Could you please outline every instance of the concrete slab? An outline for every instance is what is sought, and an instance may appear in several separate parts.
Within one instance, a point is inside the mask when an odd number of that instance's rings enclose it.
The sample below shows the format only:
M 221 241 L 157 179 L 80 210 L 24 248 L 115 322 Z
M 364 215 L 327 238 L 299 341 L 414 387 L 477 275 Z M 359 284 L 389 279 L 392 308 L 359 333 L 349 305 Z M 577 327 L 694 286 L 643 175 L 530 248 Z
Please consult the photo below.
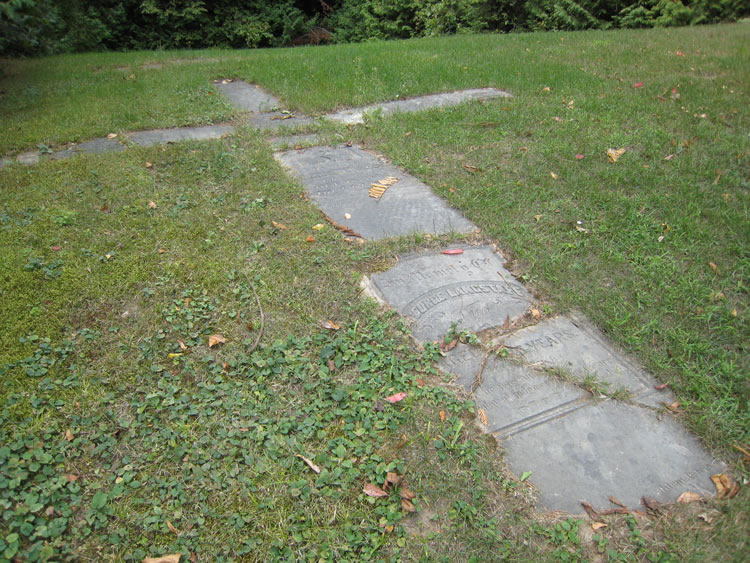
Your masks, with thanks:
M 481 348 L 464 344 L 458 344 L 454 349 L 446 353 L 446 355 L 439 360 L 438 367 L 444 372 L 456 376 L 454 383 L 463 387 L 465 391 L 469 392 L 476 381 L 479 375 L 486 352 Z
M 236 108 L 244 111 L 261 112 L 266 112 L 271 111 L 281 106 L 280 100 L 271 94 L 259 87 L 240 80 L 234 80 L 230 82 L 226 82 L 222 80 L 218 80 L 213 83 L 229 100 Z
M 619 389 L 628 390 L 636 401 L 652 406 L 659 406 L 662 401 L 670 403 L 674 400 L 670 392 L 664 391 L 656 391 L 654 387 L 657 383 L 650 375 L 615 349 L 598 329 L 582 316 L 578 315 L 567 318 L 562 316 L 543 321 L 537 325 L 525 328 L 504 339 L 504 344 L 512 351 L 518 352 L 526 362 L 539 363 L 548 367 L 562 368 L 575 378 L 582 381 L 588 376 L 593 376 L 597 379 L 608 384 L 607 391 L 611 393 Z
M 306 126 L 314 123 L 313 119 L 300 114 L 284 114 L 280 112 L 265 112 L 252 115 L 249 119 L 250 124 L 256 128 L 262 130 L 276 130 L 284 128 L 290 128 Z
M 78 144 L 75 149 L 83 152 L 92 153 L 100 153 L 121 152 L 125 150 L 125 146 L 115 139 L 103 138 L 99 138 Z
M 288 148 L 307 147 L 320 143 L 320 136 L 316 134 L 297 134 L 299 135 L 280 136 L 272 137 L 269 141 L 272 149 L 276 150 Z
M 40 160 L 40 155 L 38 151 L 30 151 L 23 153 L 19 154 L 16 158 L 16 162 L 27 165 L 37 164 Z
M 483 409 L 486 415 L 488 430 L 505 438 L 532 426 L 538 425 L 558 417 L 586 405 L 590 396 L 587 392 L 574 385 L 560 381 L 539 371 L 491 355 L 487 360 L 481 376 L 481 383 L 474 393 L 477 407 Z
M 550 510 L 562 510 L 575 514 L 583 513 L 580 501 L 586 500 L 599 509 L 611 507 L 607 498 L 612 495 L 631 508 L 637 508 L 643 495 L 661 502 L 674 502 L 682 492 L 689 490 L 706 495 L 714 494 L 715 490 L 709 477 L 726 469 L 722 463 L 713 459 L 703 448 L 676 420 L 667 417 L 660 420 L 657 414 L 647 409 L 614 401 L 608 401 L 574 411 L 564 416 L 533 427 L 504 440 L 505 457 L 514 473 L 533 472 L 529 481 L 540 490 L 540 503 Z
M 512 321 L 525 314 L 533 298 L 526 290 L 503 266 L 504 260 L 488 246 L 477 247 L 461 246 L 462 254 L 447 255 L 437 251 L 401 257 L 398 264 L 390 270 L 372 276 L 371 283 L 373 290 L 378 292 L 380 298 L 405 316 L 414 320 L 413 335 L 418 341 L 430 341 L 443 337 L 455 321 L 460 329 L 476 331 L 503 325 L 508 317 Z
M 359 148 L 341 146 L 337 147 L 321 147 L 277 153 L 276 157 L 296 175 L 305 186 L 311 197 L 329 217 L 369 239 L 378 239 L 421 232 L 437 234 L 452 232 L 471 232 L 477 228 L 457 211 L 449 207 L 424 184 L 409 174 L 385 162 L 374 155 Z M 371 184 L 389 176 L 396 177 L 400 180 L 391 186 L 379 200 L 368 196 Z
M 14 160 L 10 158 L 6 157 L 2 157 L 1 159 L 0 157 L 0 168 L 7 166 L 15 162 L 14 161 Z
M 226 125 L 213 125 L 215 126 L 193 127 L 154 130 L 131 133 L 127 135 L 128 139 L 135 144 L 146 147 L 155 145 L 188 140 L 203 140 L 220 138 L 234 131 L 234 127 Z
M 385 115 L 401 112 L 411 112 L 440 107 L 451 106 L 470 101 L 483 100 L 512 96 L 507 92 L 493 88 L 480 88 L 422 96 L 409 99 L 392 101 L 359 108 L 353 108 L 329 114 L 325 117 L 346 124 L 354 124 L 363 123 L 365 113 L 379 113 Z

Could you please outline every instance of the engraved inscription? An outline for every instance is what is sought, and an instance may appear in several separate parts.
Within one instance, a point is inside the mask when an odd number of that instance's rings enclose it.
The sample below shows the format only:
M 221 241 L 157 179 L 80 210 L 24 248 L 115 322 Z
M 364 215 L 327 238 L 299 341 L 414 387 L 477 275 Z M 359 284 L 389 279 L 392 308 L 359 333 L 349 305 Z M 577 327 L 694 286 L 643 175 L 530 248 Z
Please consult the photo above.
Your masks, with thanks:
M 664 484 L 659 487 L 658 492 L 665 493 L 679 486 L 681 487 L 691 481 L 701 473 L 698 471 L 692 471 L 687 473 L 678 479 Z
M 525 352 L 529 352 L 533 350 L 555 347 L 563 343 L 563 342 L 576 339 L 577 336 L 575 332 L 568 330 L 561 330 L 525 342 L 519 345 L 520 349 Z
M 461 282 L 445 286 L 429 292 L 408 303 L 404 308 L 407 314 L 418 320 L 431 309 L 448 300 L 474 295 L 495 295 L 495 303 L 499 304 L 507 300 L 527 302 L 521 290 L 506 283 L 491 281 L 479 281 L 475 283 Z

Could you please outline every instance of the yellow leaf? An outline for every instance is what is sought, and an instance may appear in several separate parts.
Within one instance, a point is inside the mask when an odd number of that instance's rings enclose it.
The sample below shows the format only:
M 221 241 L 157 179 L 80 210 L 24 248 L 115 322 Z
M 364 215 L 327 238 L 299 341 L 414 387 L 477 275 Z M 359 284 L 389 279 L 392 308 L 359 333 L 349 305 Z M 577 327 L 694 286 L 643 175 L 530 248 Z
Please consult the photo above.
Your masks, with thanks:
M 320 223 L 315 225 L 311 228 L 314 230 L 322 230 L 325 226 L 324 224 Z
M 286 230 L 287 228 L 286 226 L 282 224 L 275 221 L 271 221 L 273 226 L 282 230 Z
M 549 87 L 545 87 L 541 90 L 544 92 L 551 92 L 551 88 Z
M 550 172 L 550 176 L 554 179 L 556 180 L 559 179 L 559 175 L 554 172 Z
M 617 162 L 622 155 L 626 152 L 626 148 L 615 149 L 611 148 L 607 150 L 607 155 L 610 162 L 613 163 Z
M 595 531 L 608 526 L 606 525 L 608 524 L 601 522 L 593 522 L 591 525 L 592 529 Z
M 145 167 L 148 168 L 152 168 L 153 166 L 153 164 L 149 162 L 145 162 Z
M 66 440 L 70 442 L 71 441 L 74 439 L 74 435 L 72 433 L 70 429 L 67 429 L 65 433 Z
M 182 554 L 180 553 L 173 554 L 156 557 L 147 557 L 143 559 L 142 563 L 179 563 Z
M 165 249 L 161 248 L 160 248 L 156 251 L 160 254 L 164 254 L 166 251 Z
M 221 344 L 226 343 L 226 339 L 221 335 L 218 334 L 214 334 L 209 336 L 208 341 L 209 348 L 211 348 L 219 344 Z
M 543 215 L 542 214 L 538 214 L 534 216 L 536 222 L 539 222 Z
M 446 415 L 444 410 L 441 410 L 439 413 L 440 418 L 441 422 L 445 421 L 445 419 Z
M 179 357 L 183 355 L 182 353 L 169 353 L 168 356 L 168 358 L 172 359 L 173 358 Z
M 109 139 L 113 139 L 117 137 L 117 134 L 115 133 L 111 133 L 107 135 L 108 140 Z
M 478 410 L 478 414 L 480 421 L 484 426 L 488 426 L 488 419 L 486 413 L 483 409 L 479 408 Z
M 689 491 L 686 491 L 681 494 L 677 500 L 678 503 L 684 504 L 688 504 L 697 501 L 701 500 L 701 495 L 697 493 Z

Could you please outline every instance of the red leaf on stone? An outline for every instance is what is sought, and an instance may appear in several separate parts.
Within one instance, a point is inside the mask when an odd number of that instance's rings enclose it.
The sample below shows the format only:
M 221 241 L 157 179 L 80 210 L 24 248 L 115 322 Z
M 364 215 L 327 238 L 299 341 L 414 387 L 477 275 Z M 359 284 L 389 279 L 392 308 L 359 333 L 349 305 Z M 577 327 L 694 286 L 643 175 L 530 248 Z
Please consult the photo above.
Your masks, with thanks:
M 404 399 L 407 395 L 408 394 L 404 392 L 400 392 L 384 399 L 392 403 L 396 403 Z
M 442 254 L 449 255 L 458 255 L 463 253 L 464 251 L 461 249 L 448 249 L 450 250 L 446 250 L 442 251 Z

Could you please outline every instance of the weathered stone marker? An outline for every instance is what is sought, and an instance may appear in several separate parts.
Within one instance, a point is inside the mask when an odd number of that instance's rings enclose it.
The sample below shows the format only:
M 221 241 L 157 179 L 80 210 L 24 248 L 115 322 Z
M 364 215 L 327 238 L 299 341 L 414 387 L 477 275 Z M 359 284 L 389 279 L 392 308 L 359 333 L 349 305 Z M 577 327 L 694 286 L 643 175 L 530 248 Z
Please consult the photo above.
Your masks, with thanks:
M 324 213 L 340 224 L 350 228 L 365 238 L 376 239 L 420 232 L 436 234 L 474 231 L 476 227 L 455 210 L 449 207 L 424 184 L 405 172 L 383 161 L 374 155 L 359 148 L 342 146 L 338 147 L 315 147 L 304 150 L 288 151 L 276 154 L 277 159 L 293 171 L 304 185 L 313 200 L 320 206 Z M 400 178 L 378 199 L 370 197 L 368 191 L 372 184 L 389 176 Z
M 453 323 L 457 323 L 459 329 L 467 329 L 475 332 L 492 327 L 502 326 L 508 318 L 512 321 L 523 315 L 529 307 L 532 297 L 526 290 L 503 266 L 503 259 L 489 247 L 474 247 L 464 246 L 462 254 L 450 255 L 434 252 L 402 257 L 397 265 L 389 271 L 372 276 L 372 288 L 379 293 L 381 299 L 389 304 L 405 316 L 414 320 L 413 335 L 418 341 L 429 341 L 444 337 Z
M 230 82 L 222 80 L 216 80 L 215 85 L 230 101 L 234 106 L 241 110 L 256 112 L 268 112 L 277 108 L 281 105 L 279 99 L 259 87 L 240 80 L 234 80 Z

